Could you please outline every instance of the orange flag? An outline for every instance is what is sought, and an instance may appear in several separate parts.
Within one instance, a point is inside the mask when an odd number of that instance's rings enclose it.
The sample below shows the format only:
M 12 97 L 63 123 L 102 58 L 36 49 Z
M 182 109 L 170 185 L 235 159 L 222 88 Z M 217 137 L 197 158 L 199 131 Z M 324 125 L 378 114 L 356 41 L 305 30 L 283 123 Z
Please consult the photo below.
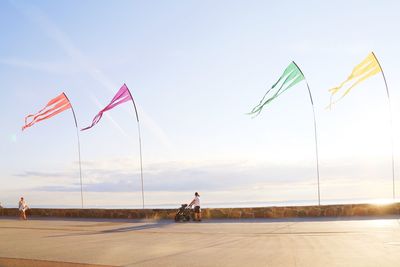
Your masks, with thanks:
M 30 127 L 36 123 L 41 121 L 52 117 L 72 107 L 68 99 L 64 93 L 63 93 L 61 94 L 55 98 L 49 101 L 45 107 L 35 114 L 31 114 L 25 117 L 25 124 L 22 128 L 23 131 L 26 128 Z

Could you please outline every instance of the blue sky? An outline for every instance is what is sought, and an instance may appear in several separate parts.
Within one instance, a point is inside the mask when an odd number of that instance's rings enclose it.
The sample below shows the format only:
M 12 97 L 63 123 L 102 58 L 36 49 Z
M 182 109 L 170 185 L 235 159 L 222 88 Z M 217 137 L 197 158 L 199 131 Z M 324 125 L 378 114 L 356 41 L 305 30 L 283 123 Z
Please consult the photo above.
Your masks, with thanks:
M 372 199 L 392 198 L 392 188 L 388 107 L 382 77 L 378 74 L 357 87 L 331 111 L 325 109 L 329 101 L 328 89 L 343 81 L 355 66 L 372 50 L 376 53 L 386 74 L 392 99 L 396 169 L 399 161 L 399 98 L 399 38 L 397 34 L 399 4 L 395 1 L 337 1 L 328 3 L 319 1 L 12 1 L 1 1 L 0 6 L 0 74 L 1 122 L 0 203 L 13 207 L 22 194 L 32 206 L 80 206 L 76 135 L 72 114 L 68 111 L 21 132 L 24 116 L 39 110 L 52 98 L 65 91 L 74 106 L 80 127 L 88 126 L 95 114 L 108 103 L 123 83 L 128 85 L 138 105 L 142 128 L 144 180 L 147 206 L 175 205 L 189 201 L 195 191 L 200 191 L 205 206 L 241 203 L 285 202 L 302 200 L 316 203 L 316 180 L 312 112 L 304 82 L 299 84 L 272 103 L 255 119 L 246 115 L 292 60 L 296 61 L 304 72 L 314 96 L 319 138 L 322 204 L 341 199 Z M 87 207 L 135 207 L 141 205 L 137 128 L 132 105 L 127 103 L 112 110 L 93 129 L 80 133 L 85 203 Z

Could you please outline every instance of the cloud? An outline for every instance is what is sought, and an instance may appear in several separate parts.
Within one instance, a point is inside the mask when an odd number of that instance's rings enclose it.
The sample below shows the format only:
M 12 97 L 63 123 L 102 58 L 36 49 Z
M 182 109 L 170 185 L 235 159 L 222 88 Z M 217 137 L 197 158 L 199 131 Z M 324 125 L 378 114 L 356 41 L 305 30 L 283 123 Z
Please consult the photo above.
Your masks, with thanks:
M 161 192 L 181 192 L 197 190 L 202 191 L 217 191 L 259 188 L 263 186 L 273 187 L 297 184 L 299 186 L 312 184 L 314 181 L 312 175 L 312 169 L 300 167 L 275 166 L 261 165 L 255 166 L 246 164 L 246 162 L 235 161 L 231 162 L 202 162 L 198 163 L 186 162 L 168 162 L 153 164 L 145 168 L 144 177 L 144 185 L 145 191 Z M 108 167 L 93 168 L 94 164 L 90 164 L 91 167 L 84 170 L 84 192 L 141 192 L 140 172 L 135 170 L 131 170 L 124 168 L 124 160 L 120 160 L 118 166 Z M 34 188 L 34 190 L 41 191 L 74 192 L 80 190 L 80 185 L 76 183 L 71 183 L 63 186 L 47 186 Z M 64 177 L 72 174 L 64 173 L 25 172 L 16 176 L 24 177 Z
M 170 162 L 163 162 L 146 165 L 144 169 L 144 192 L 168 192 L 172 193 L 197 191 L 210 193 L 214 192 L 243 191 L 257 190 L 261 191 L 300 190 L 308 190 L 316 187 L 316 176 L 313 164 L 305 168 L 303 164 L 273 164 L 266 162 L 256 162 L 238 161 L 234 161 Z M 99 193 L 114 192 L 141 192 L 140 170 L 133 169 L 130 163 L 131 159 L 122 158 L 110 161 L 112 165 L 100 162 L 88 162 L 84 165 L 83 188 L 84 192 L 95 192 Z M 337 168 L 335 164 L 328 166 L 324 166 L 324 173 L 321 177 L 321 186 L 352 188 L 359 185 L 386 183 L 388 178 L 384 175 L 368 175 L 375 172 L 380 173 L 380 168 L 368 168 L 361 164 L 353 164 Z M 74 172 L 44 172 L 26 171 L 15 176 L 27 178 L 67 178 L 58 181 L 64 183 L 60 185 L 49 185 L 32 188 L 33 191 L 54 192 L 80 192 L 80 185 L 76 179 L 69 179 L 77 174 Z
M 76 73 L 80 71 L 78 67 L 71 64 L 67 64 L 58 62 L 52 62 L 34 61 L 30 61 L 21 59 L 17 59 L 13 58 L 14 59 L 0 59 L 0 64 L 21 68 L 26 68 L 31 70 L 40 71 L 48 73 L 63 74 L 67 74 L 65 73 L 71 74 Z
M 61 177 L 63 178 L 72 176 L 71 175 L 71 173 L 65 172 L 48 172 L 30 171 L 27 171 L 20 173 L 12 175 L 16 177 L 29 178 L 52 178 Z
M 317 183 L 314 165 L 305 168 L 303 163 L 275 164 L 266 161 L 254 162 L 236 160 L 234 161 L 179 161 L 161 162 L 144 165 L 144 188 L 146 205 L 162 206 L 168 203 L 179 203 L 185 199 L 190 199 L 195 191 L 200 192 L 208 204 L 225 205 L 220 203 L 233 203 L 248 206 L 269 202 L 283 203 L 292 200 L 316 201 L 317 193 Z M 84 165 L 83 192 L 86 205 L 101 206 L 124 206 L 141 205 L 141 188 L 140 173 L 137 168 L 127 164 L 132 160 L 128 158 L 121 158 L 114 161 L 91 161 Z M 342 168 L 338 168 L 338 163 L 329 162 L 331 165 L 324 165 L 324 172 L 321 176 L 321 188 L 322 200 L 382 198 L 391 194 L 391 176 L 381 175 L 382 166 L 376 168 L 360 164 L 348 164 Z M 26 171 L 18 175 L 22 183 L 26 180 L 36 180 L 35 184 L 23 189 L 27 196 L 35 197 L 41 204 L 51 202 L 58 205 L 65 205 L 69 203 L 80 203 L 80 186 L 76 171 L 67 171 L 61 172 L 46 172 Z M 60 196 L 55 203 L 51 198 L 55 196 Z M 13 192 L 11 187 L 6 193 Z M 47 197 L 46 201 L 42 200 Z

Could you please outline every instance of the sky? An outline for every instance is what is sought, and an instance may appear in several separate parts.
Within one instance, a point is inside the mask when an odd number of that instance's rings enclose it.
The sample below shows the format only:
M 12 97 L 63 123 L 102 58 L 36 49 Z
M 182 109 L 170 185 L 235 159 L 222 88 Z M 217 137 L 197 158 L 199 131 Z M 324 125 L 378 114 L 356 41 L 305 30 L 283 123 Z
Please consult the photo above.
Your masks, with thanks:
M 9 0 L 0 2 L 0 126 L 0 204 L 7 207 L 15 207 L 22 195 L 31 207 L 81 207 L 77 136 L 72 113 L 68 110 L 48 120 L 41 122 L 22 132 L 25 116 L 39 111 L 51 99 L 64 92 L 72 102 L 80 128 L 88 126 L 98 111 L 108 104 L 124 82 L 128 85 L 138 107 L 142 140 L 145 207 L 174 207 L 190 201 L 196 191 L 200 193 L 203 207 L 318 204 L 317 178 L 312 108 L 305 83 L 301 82 L 268 105 L 259 116 L 254 118 L 246 114 L 257 104 L 268 88 L 274 84 L 292 59 L 301 67 L 313 94 L 317 125 L 320 177 L 321 204 L 392 199 L 391 132 L 394 142 L 396 194 L 400 195 L 399 105 L 400 97 L 399 55 L 400 38 L 396 32 L 400 22 L 398 1 L 225 1 L 108 1 L 104 0 L 40 1 Z M 133 105 L 129 102 L 110 110 L 94 128 L 80 133 L 84 207 L 103 208 L 136 208 L 142 206 L 138 133 Z M 328 90 L 342 82 L 371 51 L 375 52 L 383 68 L 390 91 L 393 131 L 390 126 L 390 111 L 382 75 L 373 76 L 355 88 L 330 110 L 326 110 L 330 97 Z

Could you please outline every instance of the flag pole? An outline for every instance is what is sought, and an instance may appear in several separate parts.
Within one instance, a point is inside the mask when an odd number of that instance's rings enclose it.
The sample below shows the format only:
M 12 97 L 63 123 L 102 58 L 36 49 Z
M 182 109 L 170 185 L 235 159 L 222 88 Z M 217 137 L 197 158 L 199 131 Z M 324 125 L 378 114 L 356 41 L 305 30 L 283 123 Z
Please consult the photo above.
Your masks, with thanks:
M 390 129 L 391 149 L 392 169 L 392 174 L 393 200 L 395 200 L 395 172 L 394 153 L 393 129 L 392 112 L 390 96 L 388 87 L 384 72 L 382 67 L 373 51 L 372 54 L 377 62 L 381 71 L 382 75 L 385 85 L 388 102 L 390 119 Z
M 141 135 L 140 126 L 138 114 L 136 105 L 133 97 L 129 89 L 129 88 L 125 85 L 130 96 L 131 97 L 135 112 L 137 121 L 138 133 L 139 146 L 140 162 L 141 180 L 142 198 L 142 207 L 144 210 L 144 188 L 143 175 L 142 156 L 142 152 Z
M 80 179 L 81 197 L 81 207 L 83 210 L 83 194 L 82 177 L 81 159 L 80 146 L 80 140 L 78 126 L 75 111 L 74 113 L 74 109 L 72 105 L 72 104 L 65 93 L 63 91 L 63 93 L 65 97 L 68 101 L 70 104 L 72 112 L 73 115 L 76 128 L 77 136 L 78 149 L 79 167 Z
M 297 64 L 293 61 L 293 64 L 298 68 L 300 72 L 303 76 L 308 90 L 309 95 L 313 113 L 314 131 L 315 146 L 316 162 L 317 177 L 318 195 L 318 205 L 321 205 L 320 190 L 320 182 L 319 163 L 318 143 L 317 136 L 317 126 L 315 113 L 315 109 L 313 100 L 311 92 L 309 85 L 305 76 Z

